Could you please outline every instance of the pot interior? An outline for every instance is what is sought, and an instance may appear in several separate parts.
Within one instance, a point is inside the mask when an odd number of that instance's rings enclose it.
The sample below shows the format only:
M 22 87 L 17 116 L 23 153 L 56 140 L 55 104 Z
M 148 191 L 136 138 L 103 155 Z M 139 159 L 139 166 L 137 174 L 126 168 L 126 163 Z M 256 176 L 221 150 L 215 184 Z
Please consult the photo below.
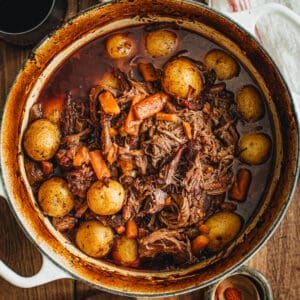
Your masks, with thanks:
M 290 201 L 296 180 L 298 153 L 298 129 L 292 102 L 285 83 L 277 69 L 262 48 L 245 31 L 215 12 L 201 5 L 191 1 L 178 1 L 170 0 L 146 1 L 135 0 L 102 5 L 89 10 L 69 22 L 45 40 L 38 46 L 19 72 L 8 96 L 3 118 L 1 136 L 2 170 L 10 204 L 23 228 L 37 246 L 60 266 L 75 277 L 95 286 L 111 292 L 129 295 L 155 296 L 177 294 L 203 287 L 216 281 L 226 273 L 235 269 L 247 260 L 268 238 L 282 217 Z M 261 204 L 241 235 L 225 250 L 199 264 L 182 270 L 158 272 L 140 271 L 119 267 L 86 256 L 55 230 L 49 221 L 41 212 L 34 198 L 25 173 L 22 152 L 22 136 L 28 122 L 29 110 L 45 85 L 64 60 L 88 43 L 105 34 L 117 29 L 152 22 L 168 22 L 175 23 L 181 27 L 196 32 L 232 53 L 251 74 L 263 93 L 272 119 L 274 139 L 274 157 L 271 178 Z

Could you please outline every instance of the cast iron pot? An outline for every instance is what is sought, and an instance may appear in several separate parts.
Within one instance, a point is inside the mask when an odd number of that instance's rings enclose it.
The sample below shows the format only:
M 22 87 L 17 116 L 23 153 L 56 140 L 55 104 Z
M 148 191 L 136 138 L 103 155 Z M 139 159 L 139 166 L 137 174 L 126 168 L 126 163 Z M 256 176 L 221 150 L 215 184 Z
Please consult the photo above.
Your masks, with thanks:
M 31 240 L 39 249 L 43 255 L 44 263 L 39 273 L 33 277 L 25 278 L 17 275 L 1 262 L 0 267 L 1 275 L 14 284 L 25 287 L 30 287 L 60 278 L 72 278 L 83 281 L 105 291 L 130 296 L 165 296 L 189 292 L 213 284 L 227 274 L 236 270 L 244 263 L 265 243 L 277 226 L 284 214 L 292 197 L 298 174 L 299 142 L 299 131 L 297 119 L 296 108 L 286 83 L 271 59 L 251 34 L 226 17 L 198 3 L 191 1 L 161 0 L 128 0 L 96 6 L 73 19 L 40 43 L 18 73 L 7 98 L 1 126 L 1 170 L 4 189 L 2 193 L 6 198 L 19 223 Z M 86 256 L 54 229 L 48 219 L 41 212 L 32 194 L 31 189 L 25 174 L 21 142 L 28 119 L 29 109 L 37 98 L 42 88 L 60 64 L 79 48 L 94 39 L 115 29 L 126 26 L 160 21 L 165 22 L 174 22 L 181 26 L 192 30 L 210 39 L 230 51 L 248 69 L 259 85 L 266 99 L 274 126 L 274 166 L 262 203 L 245 229 L 227 249 L 205 261 L 185 269 L 161 272 L 132 270 L 120 267 Z M 274 11 L 282 13 L 289 17 L 293 15 L 277 6 L 268 6 Z

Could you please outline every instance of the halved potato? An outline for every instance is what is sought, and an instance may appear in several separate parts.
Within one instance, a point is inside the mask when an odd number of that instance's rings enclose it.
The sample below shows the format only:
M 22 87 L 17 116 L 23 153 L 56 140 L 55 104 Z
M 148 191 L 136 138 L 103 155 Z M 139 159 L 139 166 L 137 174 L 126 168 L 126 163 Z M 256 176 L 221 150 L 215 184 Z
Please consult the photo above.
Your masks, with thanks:
M 178 58 L 168 62 L 164 67 L 163 72 L 162 81 L 162 85 L 165 92 L 176 98 L 184 98 L 191 97 L 193 98 L 199 95 L 202 90 L 203 86 L 202 78 L 198 69 L 192 62 L 192 61 L 186 58 Z
M 238 75 L 239 71 L 239 66 L 237 62 L 228 54 L 221 50 L 217 49 L 213 49 L 207 53 L 204 59 L 205 64 L 209 70 L 213 69 L 215 72 L 218 80 L 228 80 Z
M 239 142 L 240 159 L 244 162 L 252 165 L 256 165 L 260 164 L 264 162 L 269 158 L 271 150 L 271 141 L 270 137 L 263 133 L 250 133 L 243 136 L 242 136 Z
M 240 216 L 234 213 L 225 211 L 223 212 L 219 212 L 213 215 L 205 221 L 205 225 L 209 228 L 209 232 L 207 235 L 209 241 L 206 247 L 209 250 L 215 252 L 222 250 L 227 244 L 233 240 L 240 230 L 242 225 L 242 220 Z
M 42 209 L 45 214 L 54 217 L 62 217 L 66 215 L 73 209 L 74 205 L 74 199 L 72 194 L 65 180 L 61 178 L 57 177 L 52 177 L 41 184 L 41 185 L 38 191 L 38 201 Z
M 129 38 L 126 34 L 122 33 L 119 33 L 112 35 L 107 39 L 106 44 L 106 50 L 108 55 L 113 59 L 118 59 L 127 58 L 133 55 L 135 51 L 135 44 L 133 40 Z
M 167 30 L 163 29 L 159 29 L 161 30 L 158 30 L 147 33 L 145 40 L 145 43 L 146 49 L 149 54 L 154 57 L 158 57 L 170 55 L 176 50 L 177 44 L 177 36 L 174 32 Z
M 127 236 L 116 237 L 113 248 L 112 253 L 113 258 L 116 263 L 121 265 L 137 267 L 139 265 L 138 246 L 136 239 L 129 239 L 125 237 Z
M 89 189 L 87 193 L 87 201 L 90 209 L 95 213 L 101 215 L 112 215 L 116 213 L 121 210 L 124 202 L 125 196 L 125 192 L 123 186 L 119 182 L 110 179 L 107 185 L 102 183 L 101 181 L 96 181 Z
M 264 108 L 262 100 L 260 95 L 258 91 L 255 87 L 251 85 L 248 85 L 243 87 L 240 91 L 238 91 L 236 100 L 238 107 L 238 109 L 242 116 L 245 121 L 250 122 L 255 122 L 262 118 L 264 114 Z
M 42 161 L 51 159 L 55 154 L 59 147 L 60 143 L 60 132 L 58 126 L 46 119 L 38 119 L 29 125 L 25 133 L 23 142 L 24 148 L 29 157 L 36 161 Z
M 91 220 L 85 222 L 81 225 L 77 231 L 75 237 L 75 241 L 80 250 L 92 257 L 99 258 L 105 256 L 110 250 L 112 246 L 114 237 L 113 230 L 109 227 L 104 225 L 100 222 L 96 220 Z

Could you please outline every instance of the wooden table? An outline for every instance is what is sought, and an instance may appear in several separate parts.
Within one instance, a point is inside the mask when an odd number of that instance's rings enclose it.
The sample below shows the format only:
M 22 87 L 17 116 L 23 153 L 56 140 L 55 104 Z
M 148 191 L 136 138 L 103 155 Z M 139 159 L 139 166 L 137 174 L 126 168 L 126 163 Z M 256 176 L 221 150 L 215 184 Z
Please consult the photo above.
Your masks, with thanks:
M 249 266 L 258 270 L 263 273 L 271 285 L 273 290 L 274 300 L 295 300 L 300 299 L 300 230 L 299 221 L 300 203 L 299 199 L 300 195 L 299 183 L 294 198 L 281 224 L 275 233 L 265 245 L 247 264 Z M 0 248 L 0 258 L 12 268 L 24 276 L 29 276 L 38 271 L 41 265 L 41 257 L 37 249 L 29 242 L 16 222 L 5 201 L 0 198 L 0 235 L 1 239 Z M 0 278 L 0 300 L 41 299 L 45 300 L 96 299 L 124 300 L 127 298 L 107 294 L 91 288 L 83 283 L 71 280 L 61 280 L 38 287 L 29 289 L 23 289 L 12 286 L 4 280 Z M 2 109 L 10 85 L 12 82 L 16 73 L 23 61 L 32 49 L 13 46 L 0 41 L 0 106 Z M 81 1 L 69 0 L 69 4 L 66 19 L 74 15 L 81 10 L 92 5 L 97 3 L 97 1 L 85 0 Z M 184 300 L 203 299 L 203 292 L 201 291 L 177 297 L 163 298 L 171 300 Z

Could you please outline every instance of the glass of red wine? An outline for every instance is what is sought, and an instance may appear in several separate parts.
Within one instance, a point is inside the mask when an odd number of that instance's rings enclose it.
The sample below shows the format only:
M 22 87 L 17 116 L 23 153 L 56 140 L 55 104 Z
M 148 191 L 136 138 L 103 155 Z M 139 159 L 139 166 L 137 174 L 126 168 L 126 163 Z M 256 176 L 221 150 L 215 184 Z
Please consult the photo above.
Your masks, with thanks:
M 67 7 L 67 0 L 0 0 L 0 37 L 9 43 L 22 46 L 26 46 L 35 44 L 38 42 L 51 31 L 53 30 L 63 22 Z

